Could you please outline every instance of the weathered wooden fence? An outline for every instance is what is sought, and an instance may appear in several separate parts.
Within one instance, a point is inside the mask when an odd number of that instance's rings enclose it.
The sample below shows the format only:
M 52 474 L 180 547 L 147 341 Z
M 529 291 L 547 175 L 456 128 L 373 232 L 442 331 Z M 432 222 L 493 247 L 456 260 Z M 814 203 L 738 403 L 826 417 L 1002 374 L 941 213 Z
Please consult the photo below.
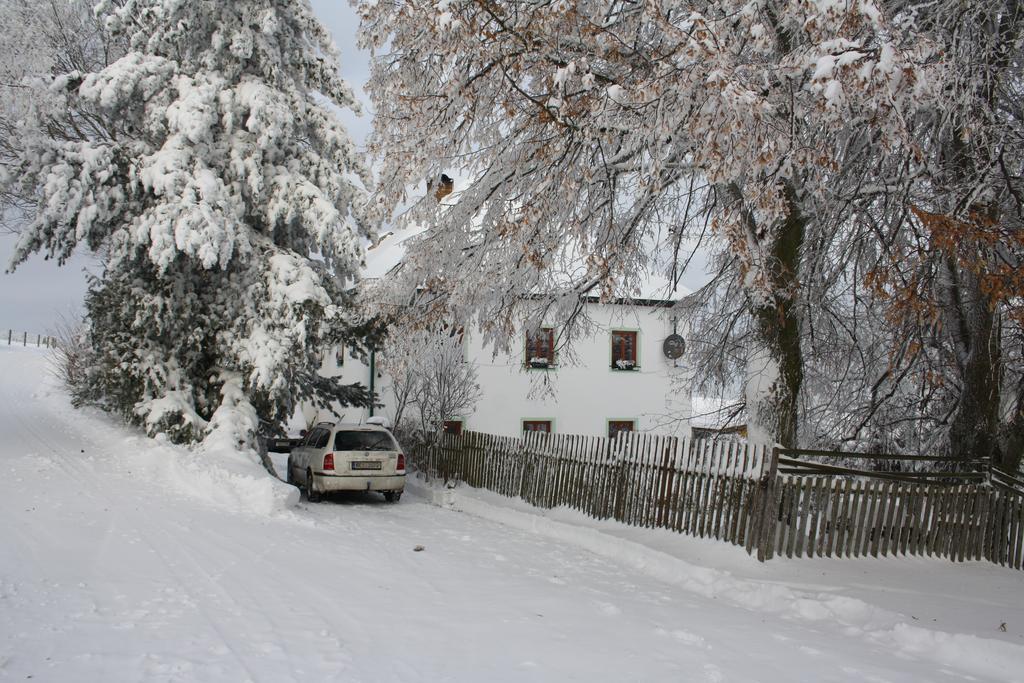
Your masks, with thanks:
M 688 535 L 722 540 L 742 547 L 763 562 L 777 555 L 789 557 L 839 557 L 925 555 L 957 560 L 986 560 L 1021 570 L 1024 560 L 1024 481 L 1008 473 L 979 468 L 982 464 L 958 462 L 941 472 L 878 472 L 840 467 L 820 462 L 823 452 L 770 449 L 733 440 L 690 440 L 639 433 L 623 433 L 615 439 L 558 434 L 531 433 L 520 439 L 465 431 L 459 436 L 445 435 L 435 446 L 412 453 L 413 465 L 427 476 L 461 481 L 543 507 L 567 506 L 599 519 L 612 519 L 634 526 L 670 529 Z M 925 460 L 916 456 L 861 456 L 869 459 Z

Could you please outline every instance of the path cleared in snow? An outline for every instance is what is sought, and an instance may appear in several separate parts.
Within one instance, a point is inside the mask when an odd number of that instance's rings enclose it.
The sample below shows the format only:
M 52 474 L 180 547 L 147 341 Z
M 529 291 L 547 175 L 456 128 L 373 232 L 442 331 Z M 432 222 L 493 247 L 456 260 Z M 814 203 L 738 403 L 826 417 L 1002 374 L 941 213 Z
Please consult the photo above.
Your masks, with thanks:
M 455 490 L 453 510 L 432 502 L 447 495 L 424 488 L 391 506 L 372 494 L 289 508 L 293 492 L 276 482 L 264 482 L 229 456 L 211 469 L 184 450 L 143 438 L 95 411 L 74 411 L 46 372 L 44 352 L 0 347 L 0 607 L 0 680 L 75 681 L 1003 681 L 1024 680 L 1024 580 L 1016 573 L 976 564 L 955 565 L 941 561 L 755 564 L 731 551 L 676 536 L 589 522 L 562 510 L 545 517 L 484 492 Z M 937 591 L 958 591 L 945 608 Z

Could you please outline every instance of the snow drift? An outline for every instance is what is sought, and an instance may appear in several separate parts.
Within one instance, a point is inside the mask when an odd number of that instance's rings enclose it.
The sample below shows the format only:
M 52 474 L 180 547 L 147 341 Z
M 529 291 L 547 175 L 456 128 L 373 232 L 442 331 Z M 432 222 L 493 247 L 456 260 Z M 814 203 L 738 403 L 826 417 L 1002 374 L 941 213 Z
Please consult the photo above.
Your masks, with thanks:
M 262 466 L 258 454 L 251 450 L 238 450 L 233 443 L 229 429 L 215 431 L 205 442 L 193 449 L 172 444 L 164 437 L 148 438 L 141 432 L 126 427 L 114 417 L 92 408 L 75 409 L 57 379 L 45 371 L 46 351 L 0 348 L 0 354 L 18 354 L 18 362 L 3 362 L 9 380 L 27 386 L 37 386 L 32 398 L 46 404 L 47 408 L 73 424 L 97 443 L 105 444 L 106 455 L 117 458 L 126 471 L 133 472 L 209 504 L 235 512 L 262 515 L 273 514 L 294 506 L 299 500 L 299 490 L 275 478 Z

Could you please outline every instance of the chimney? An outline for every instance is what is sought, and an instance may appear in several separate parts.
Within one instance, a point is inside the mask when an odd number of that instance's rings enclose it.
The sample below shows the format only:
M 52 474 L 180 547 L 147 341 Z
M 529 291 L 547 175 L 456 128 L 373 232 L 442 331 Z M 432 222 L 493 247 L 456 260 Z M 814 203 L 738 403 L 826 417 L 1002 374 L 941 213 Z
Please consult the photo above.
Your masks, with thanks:
M 454 180 L 445 174 L 441 174 L 434 195 L 436 200 L 440 201 L 445 197 L 452 193 L 454 186 Z M 427 185 L 428 187 L 428 192 L 433 188 L 434 180 L 430 180 Z

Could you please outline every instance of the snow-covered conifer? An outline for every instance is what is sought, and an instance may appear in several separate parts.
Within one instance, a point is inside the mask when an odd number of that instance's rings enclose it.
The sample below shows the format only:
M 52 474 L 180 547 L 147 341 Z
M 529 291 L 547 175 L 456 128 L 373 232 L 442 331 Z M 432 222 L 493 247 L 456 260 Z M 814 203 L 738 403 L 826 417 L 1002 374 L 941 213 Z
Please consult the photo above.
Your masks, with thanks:
M 279 428 L 300 400 L 366 402 L 366 390 L 317 377 L 317 354 L 350 334 L 351 322 L 339 281 L 353 274 L 361 262 L 361 240 L 373 230 L 364 197 L 371 176 L 331 108 L 359 109 L 350 87 L 338 76 L 337 49 L 305 0 L 242 0 L 226 3 L 191 0 L 107 0 L 96 6 L 107 32 L 124 40 L 126 53 L 106 67 L 92 71 L 72 70 L 52 78 L 48 87 L 94 124 L 90 135 L 68 138 L 27 121 L 18 129 L 24 140 L 18 159 L 3 172 L 5 190 L 31 200 L 31 222 L 24 230 L 12 262 L 15 266 L 37 250 L 63 261 L 81 246 L 103 253 L 106 268 L 88 294 L 90 337 L 101 363 L 95 369 L 97 398 L 154 432 L 168 432 L 177 440 L 201 440 L 213 424 L 237 430 L 238 441 L 250 441 L 257 426 L 250 420 L 228 420 L 221 410 L 236 416 L 256 415 L 270 431 Z

